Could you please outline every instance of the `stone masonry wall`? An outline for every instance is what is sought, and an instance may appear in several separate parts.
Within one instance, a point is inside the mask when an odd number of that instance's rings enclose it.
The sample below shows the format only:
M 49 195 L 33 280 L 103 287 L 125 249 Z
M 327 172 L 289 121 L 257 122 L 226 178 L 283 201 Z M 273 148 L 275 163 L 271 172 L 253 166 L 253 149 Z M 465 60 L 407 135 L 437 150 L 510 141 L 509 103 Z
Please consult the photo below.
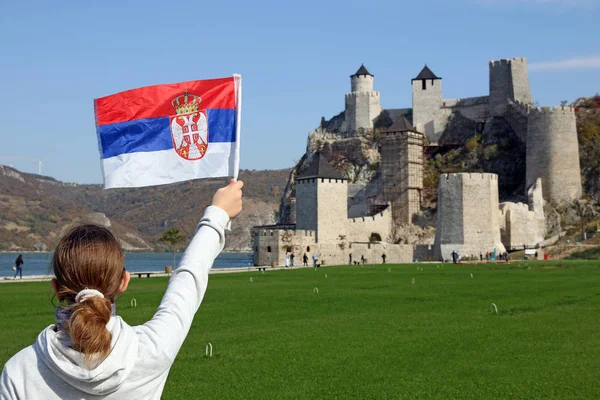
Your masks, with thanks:
M 439 125 L 443 119 L 440 115 L 440 109 L 442 101 L 442 79 L 436 80 L 425 80 L 425 90 L 422 89 L 422 80 L 416 80 L 412 81 L 413 124 L 416 128 L 418 125 L 423 127 L 422 131 L 430 141 L 437 142 L 443 131 L 443 127 Z
M 392 211 L 388 208 L 381 212 L 372 216 L 368 216 L 356 218 L 347 219 L 347 240 L 350 242 L 364 242 L 368 241 L 372 233 L 376 233 L 380 235 L 381 239 L 384 241 L 391 239 L 392 229 Z
M 295 254 L 295 265 L 302 265 L 302 256 L 306 253 L 310 258 L 317 249 L 315 242 L 315 231 L 284 229 L 275 225 L 272 229 L 267 228 L 255 229 L 253 233 L 254 245 L 254 265 L 269 266 L 281 266 L 285 265 L 285 254 L 289 250 Z
M 374 85 L 374 77 L 370 75 L 352 75 L 351 78 L 351 92 L 369 92 L 373 91 Z
M 316 231 L 318 227 L 318 217 L 316 204 L 317 196 L 317 187 L 316 178 L 310 179 L 301 179 L 296 181 L 296 228 L 302 230 L 311 230 Z
M 367 264 L 382 264 L 382 254 L 386 255 L 386 264 L 410 263 L 413 262 L 413 245 L 405 245 L 381 243 L 362 243 L 352 243 L 351 247 L 349 251 L 352 256 L 354 261 L 360 262 L 361 258 L 361 255 L 365 257 Z
M 345 103 L 345 120 L 342 126 L 342 133 L 350 133 L 355 131 L 358 129 L 373 129 L 374 121 L 381 113 L 382 110 L 380 102 L 380 93 L 372 90 L 367 92 L 354 92 L 346 94 Z
M 489 62 L 490 95 L 490 112 L 491 116 L 503 116 L 506 114 L 509 101 L 519 101 L 527 104 L 531 104 L 532 100 L 527 69 L 527 63 L 525 58 L 515 58 L 511 59 L 503 59 Z
M 514 58 L 510 60 L 511 74 L 513 97 L 510 99 L 516 101 L 526 104 L 533 104 L 528 75 L 528 71 L 526 58 L 522 57 L 518 58 Z
M 478 173 L 460 173 L 456 174 L 442 174 L 440 178 L 438 197 L 438 222 L 434 247 L 435 257 L 441 259 L 450 259 L 452 251 L 457 251 L 461 256 L 470 255 L 477 255 L 481 252 L 491 251 L 495 249 L 499 254 L 505 251 L 500 235 L 499 214 L 498 178 L 496 174 Z
M 380 148 L 381 160 L 380 164 L 382 192 L 384 200 L 391 203 L 394 225 L 399 226 L 411 224 L 413 216 L 419 213 L 421 206 L 421 194 L 423 187 L 423 167 L 424 159 L 423 150 L 424 138 L 422 134 L 414 132 L 383 132 L 381 138 L 381 144 Z
M 348 186 L 348 180 L 327 179 L 319 178 L 317 184 L 317 197 L 314 204 L 318 209 L 317 214 L 318 218 L 317 243 L 339 242 L 339 236 L 345 234 L 347 222 Z
M 542 179 L 544 198 L 549 201 L 558 203 L 577 199 L 581 197 L 582 191 L 579 158 L 579 151 L 574 110 L 569 107 L 544 107 L 542 108 L 531 108 L 529 115 L 528 124 L 526 170 L 526 181 L 528 187 L 536 182 L 538 178 Z
M 480 97 L 475 97 L 459 99 L 442 99 L 442 113 L 450 116 L 453 112 L 457 111 L 467 118 L 478 121 L 489 117 L 489 96 L 478 96 Z

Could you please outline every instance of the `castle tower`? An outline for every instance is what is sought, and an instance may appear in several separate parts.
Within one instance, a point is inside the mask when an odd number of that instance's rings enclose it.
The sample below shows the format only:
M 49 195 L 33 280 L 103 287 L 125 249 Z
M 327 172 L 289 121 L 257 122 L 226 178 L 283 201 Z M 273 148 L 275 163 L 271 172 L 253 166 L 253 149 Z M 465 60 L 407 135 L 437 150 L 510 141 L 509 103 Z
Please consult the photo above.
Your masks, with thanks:
M 416 128 L 425 134 L 428 139 L 433 142 L 437 142 L 441 135 L 445 126 L 442 122 L 440 110 L 442 102 L 442 79 L 438 77 L 425 65 L 419 74 L 412 81 L 412 95 L 413 117 L 413 123 Z
M 388 128 L 382 131 L 380 151 L 381 157 L 381 182 L 384 201 L 392 203 L 392 216 L 395 227 L 413 223 L 411 218 L 421 210 L 421 194 L 423 187 L 423 155 L 424 135 L 416 131 L 405 117 L 401 117 Z
M 362 64 L 355 74 L 351 76 L 351 93 L 346 94 L 345 99 L 345 119 L 341 129 L 342 133 L 351 133 L 359 129 L 373 129 L 373 120 L 378 117 L 382 110 L 380 102 L 380 93 L 373 90 L 373 81 L 374 77 Z
M 530 108 L 527 129 L 526 172 L 526 183 L 528 187 L 536 183 L 537 178 L 541 178 L 544 198 L 549 201 L 558 203 L 577 199 L 581 197 L 582 191 L 579 158 L 579 152 L 575 114 L 571 107 L 557 107 Z
M 330 165 L 321 153 L 316 153 L 306 170 L 299 174 L 296 181 L 296 230 L 314 230 L 316 234 L 316 243 L 322 243 L 333 242 L 337 240 L 340 234 L 340 227 L 347 222 L 348 216 L 347 212 L 348 198 L 348 179 L 344 177 Z
M 490 61 L 489 66 L 490 116 L 505 116 L 507 109 L 508 101 L 515 101 L 527 104 L 532 104 L 532 99 L 528 77 L 527 62 L 525 58 L 513 58 Z
M 484 253 L 496 251 L 497 255 L 503 253 L 505 248 L 501 241 L 499 217 L 498 175 L 486 173 L 457 173 L 455 174 L 441 174 L 438 189 L 437 222 L 434 249 L 435 257 L 441 259 L 451 259 L 451 252 L 456 251 L 462 256 L 472 255 L 479 257 L 480 252 Z

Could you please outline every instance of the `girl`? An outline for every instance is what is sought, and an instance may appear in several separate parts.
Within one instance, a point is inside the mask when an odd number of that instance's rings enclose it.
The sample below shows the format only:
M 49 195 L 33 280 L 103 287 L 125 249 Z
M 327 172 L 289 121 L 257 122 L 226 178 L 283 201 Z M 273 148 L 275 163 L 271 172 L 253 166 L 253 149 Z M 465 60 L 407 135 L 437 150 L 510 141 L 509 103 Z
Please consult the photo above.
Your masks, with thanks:
M 0 399 L 159 399 L 172 364 L 190 328 L 193 318 L 201 303 L 208 283 L 208 273 L 216 257 L 224 247 L 224 229 L 229 220 L 242 212 L 242 182 L 232 180 L 228 186 L 217 191 L 199 224 L 198 230 L 187 249 L 178 268 L 174 271 L 157 312 L 150 321 L 140 326 L 131 327 L 112 312 L 115 299 L 126 290 L 130 279 L 129 273 L 125 271 L 123 253 L 116 239 L 107 229 L 92 225 L 79 226 L 71 230 L 58 244 L 52 261 L 55 277 L 52 281 L 52 286 L 59 300 L 67 303 L 66 307 L 57 309 L 57 322 L 42 331 L 34 344 L 19 352 L 6 363 L 0 378 Z

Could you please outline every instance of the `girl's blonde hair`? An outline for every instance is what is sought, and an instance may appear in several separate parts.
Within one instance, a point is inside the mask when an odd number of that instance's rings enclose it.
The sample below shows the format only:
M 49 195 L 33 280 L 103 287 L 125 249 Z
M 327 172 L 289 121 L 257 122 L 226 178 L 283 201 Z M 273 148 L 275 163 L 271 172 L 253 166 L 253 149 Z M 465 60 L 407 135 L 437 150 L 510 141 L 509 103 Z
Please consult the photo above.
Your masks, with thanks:
M 113 234 L 107 229 L 100 226 L 87 224 L 72 228 L 59 242 L 54 253 L 51 264 L 59 287 L 59 297 L 67 302 L 69 319 L 64 328 L 70 334 L 75 349 L 83 353 L 85 358 L 89 362 L 93 359 L 103 360 L 110 352 L 111 346 L 111 333 L 105 328 L 111 316 L 112 305 L 119 293 L 124 274 L 124 257 L 122 249 Z M 86 288 L 99 290 L 105 297 L 91 297 L 84 301 L 79 303 L 74 300 L 77 293 Z

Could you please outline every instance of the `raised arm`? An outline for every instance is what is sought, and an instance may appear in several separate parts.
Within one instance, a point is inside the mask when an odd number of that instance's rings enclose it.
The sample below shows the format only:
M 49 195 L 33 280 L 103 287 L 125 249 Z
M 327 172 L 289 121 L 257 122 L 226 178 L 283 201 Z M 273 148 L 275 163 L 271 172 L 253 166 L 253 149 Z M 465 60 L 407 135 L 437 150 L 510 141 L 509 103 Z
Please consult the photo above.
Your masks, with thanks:
M 164 296 L 156 313 L 152 319 L 137 330 L 141 335 L 140 340 L 148 340 L 148 350 L 167 357 L 174 360 L 189 330 L 195 314 L 203 299 L 208 283 L 208 274 L 214 260 L 224 247 L 224 230 L 228 220 L 238 215 L 242 208 L 242 182 L 232 180 L 229 185 L 218 190 L 214 195 L 211 206 L 207 208 L 204 215 L 199 223 L 197 232 L 185 252 L 179 266 L 172 275 Z

